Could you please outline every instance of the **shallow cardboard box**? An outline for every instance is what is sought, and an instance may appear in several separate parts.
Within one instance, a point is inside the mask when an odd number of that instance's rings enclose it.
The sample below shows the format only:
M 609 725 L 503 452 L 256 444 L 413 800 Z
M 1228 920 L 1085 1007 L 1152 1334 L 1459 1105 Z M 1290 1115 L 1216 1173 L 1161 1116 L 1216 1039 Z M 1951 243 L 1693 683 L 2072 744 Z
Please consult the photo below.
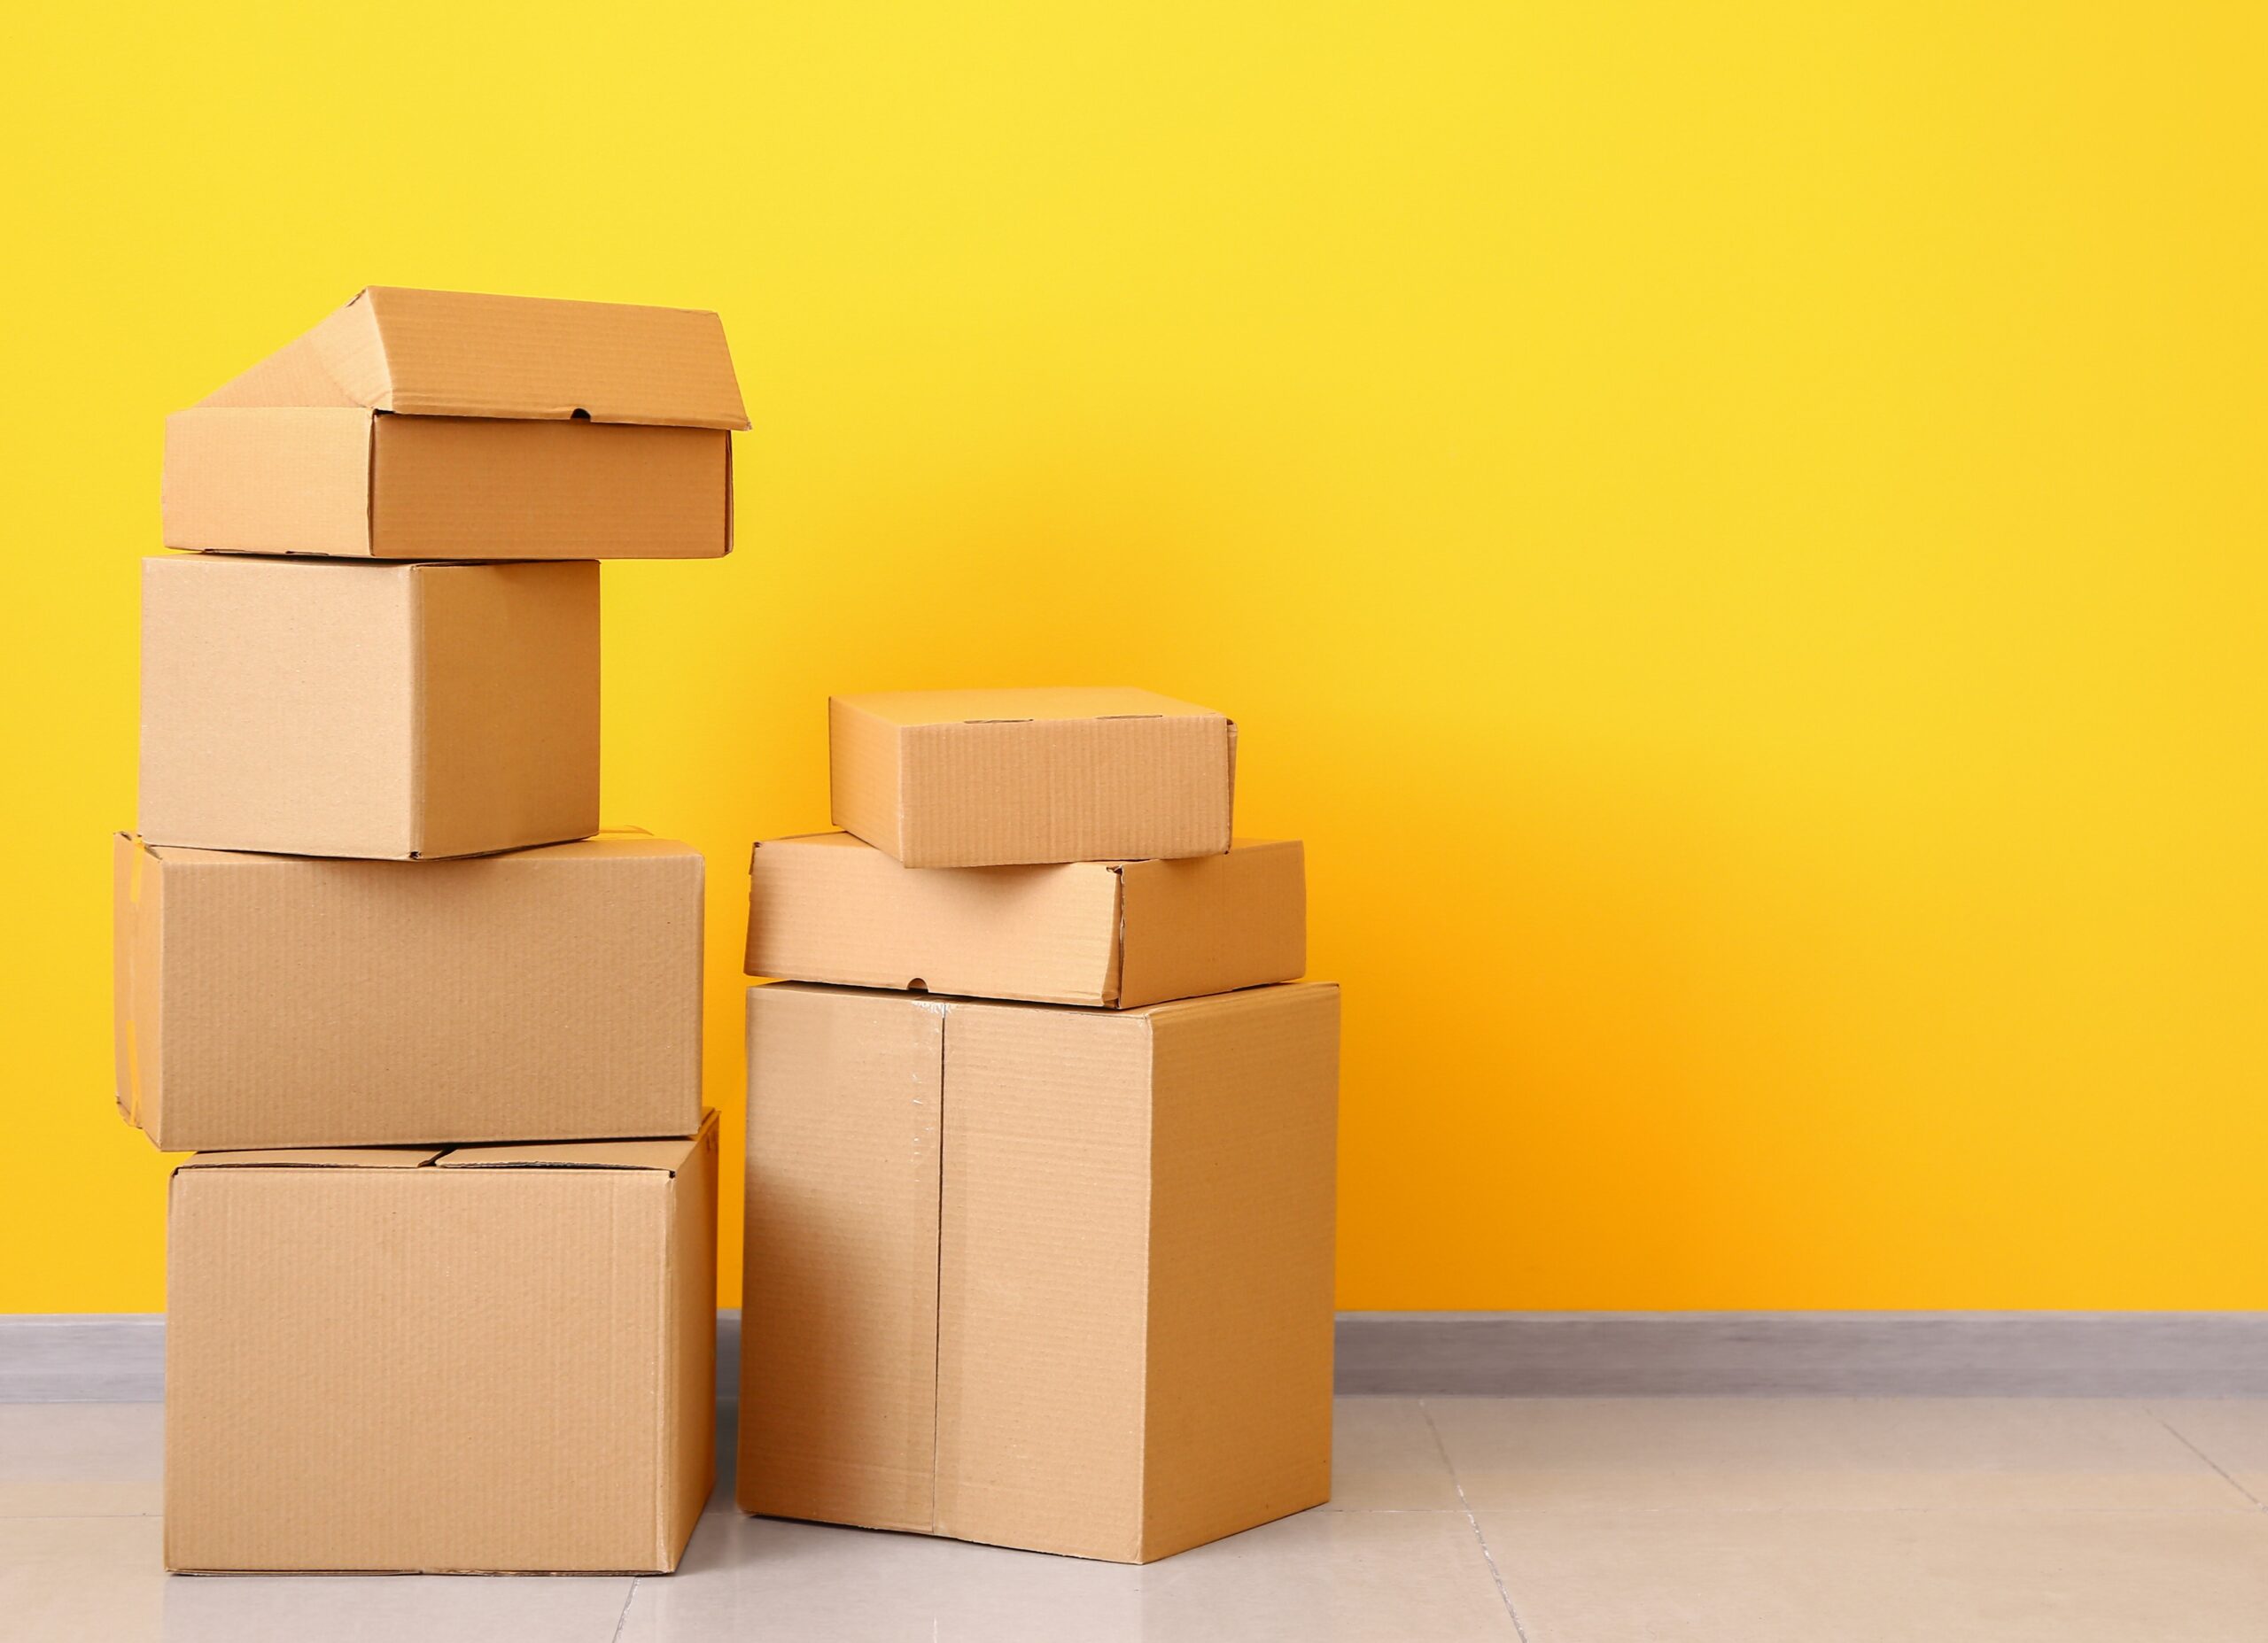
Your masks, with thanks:
M 728 552 L 732 529 L 730 430 L 749 427 L 718 315 L 700 311 L 372 287 L 285 347 L 167 422 L 163 487 L 164 544 L 179 548 L 408 560 L 706 557 Z
M 882 693 L 829 699 L 832 821 L 909 866 L 969 866 L 1174 858 L 1220 853 L 1231 848 L 1235 726 L 1216 712 L 1145 691 L 1108 687 Z
M 1223 854 L 1172 860 L 969 868 L 909 868 L 851 835 L 836 833 L 761 841 L 752 852 L 747 973 L 783 979 L 1020 1000 L 1126 1007 L 1294 979 L 1305 966 L 1303 848 L 1297 841 L 1238 841 Z
M 115 967 L 119 1104 L 164 1151 L 689 1135 L 700 1120 L 703 863 L 691 846 L 633 833 L 501 855 L 433 864 L 330 860 L 145 846 L 122 834 L 115 841 Z
M 592 563 L 400 565 L 167 554 L 144 562 L 140 833 L 155 843 L 333 856 L 407 858 L 461 856 L 586 837 L 599 826 L 599 569 Z
M 167 1567 L 179 1571 L 668 1571 L 675 1566 L 714 1481 L 716 1126 L 712 1112 L 692 1139 L 456 1149 L 347 1150 L 199 1154 L 175 1170 L 169 1190 L 164 1528 Z
M 750 1116 L 738 1504 L 753 1513 L 868 1525 L 1129 1562 L 1145 1562 L 1324 1501 L 1330 1492 L 1333 1201 L 1338 989 L 1326 984 L 1272 987 L 1117 1012 L 778 984 L 751 988 L 749 1008 Z

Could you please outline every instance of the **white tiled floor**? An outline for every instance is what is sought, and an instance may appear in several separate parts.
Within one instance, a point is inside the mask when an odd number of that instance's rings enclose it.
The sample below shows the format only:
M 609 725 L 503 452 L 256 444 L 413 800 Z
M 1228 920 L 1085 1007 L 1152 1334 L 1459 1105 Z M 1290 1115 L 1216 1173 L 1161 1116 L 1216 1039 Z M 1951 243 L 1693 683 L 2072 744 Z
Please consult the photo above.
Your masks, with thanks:
M 159 1412 L 154 1406 L 0 1406 L 0 1639 L 561 1639 L 564 1643 L 704 1639 L 1522 1639 L 1529 1643 L 2263 1643 L 2268 1624 L 2268 1401 L 1691 1399 L 1343 1399 L 1333 1505 L 1140 1569 L 899 1536 L 741 1518 L 722 1488 L 677 1576 L 640 1578 L 171 1578 L 159 1567 Z

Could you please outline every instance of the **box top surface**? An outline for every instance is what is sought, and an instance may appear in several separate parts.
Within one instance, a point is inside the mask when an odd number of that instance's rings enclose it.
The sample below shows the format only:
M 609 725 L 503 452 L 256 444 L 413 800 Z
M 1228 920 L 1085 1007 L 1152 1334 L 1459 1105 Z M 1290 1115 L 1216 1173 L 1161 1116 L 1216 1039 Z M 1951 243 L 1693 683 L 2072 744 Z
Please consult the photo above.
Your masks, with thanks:
M 749 427 L 719 316 L 706 311 L 370 286 L 305 334 L 199 401 L 205 408 L 358 408 L 403 415 L 632 423 L 736 430 Z
M 634 828 L 608 828 L 588 839 L 459 858 L 452 860 L 517 864 L 546 862 L 634 858 L 701 858 L 699 850 L 685 841 L 658 838 Z M 151 844 L 130 833 L 117 835 L 131 842 L 150 857 L 169 864 L 282 866 L 287 871 L 301 872 L 310 860 L 335 861 L 338 865 L 374 865 L 367 858 L 315 858 L 257 852 L 220 850 L 191 847 Z
M 1159 864 L 1160 857 L 1066 863 L 999 865 L 948 869 L 904 869 L 888 853 L 847 832 L 835 831 L 756 841 L 753 850 L 773 850 L 809 849 L 842 851 L 874 858 L 905 872 L 1000 874 L 1008 873 L 1064 872 L 1089 870 L 1118 872 L 1130 867 Z M 1300 841 L 1239 837 L 1231 839 L 1231 852 L 1280 850 L 1299 848 Z
M 642 1171 L 673 1175 L 695 1156 L 704 1136 L 718 1123 L 716 1109 L 704 1109 L 700 1130 L 691 1137 L 567 1143 L 465 1145 L 446 1149 L 389 1147 L 198 1152 L 181 1163 L 179 1169 L 279 1168 L 416 1169 L 420 1168 L 557 1169 L 596 1171 Z
M 757 982 L 750 992 L 781 992 L 898 1002 L 942 1015 L 963 1011 L 1044 1011 L 1083 1019 L 1097 1024 L 1145 1022 L 1168 1017 L 1235 1009 L 1293 994 L 1339 990 L 1336 981 L 1303 980 L 1256 985 L 1226 992 L 1173 999 L 1138 1006 L 1099 1011 L 1083 1004 L 920 993 L 828 984 L 780 980 Z
M 1019 687 L 985 690 L 946 690 L 871 693 L 837 696 L 833 701 L 897 726 L 1143 717 L 1225 718 L 1214 709 L 1132 687 Z

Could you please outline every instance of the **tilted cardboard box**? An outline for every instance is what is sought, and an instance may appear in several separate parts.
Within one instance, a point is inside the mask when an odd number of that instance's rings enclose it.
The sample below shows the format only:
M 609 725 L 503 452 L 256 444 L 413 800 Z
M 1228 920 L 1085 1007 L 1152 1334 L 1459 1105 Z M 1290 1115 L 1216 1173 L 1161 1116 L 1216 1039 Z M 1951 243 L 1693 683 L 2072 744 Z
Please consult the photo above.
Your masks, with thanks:
M 183 1571 L 668 1571 L 676 1564 L 714 1480 L 716 1130 L 713 1112 L 692 1139 L 480 1148 L 202 1153 L 175 1171 L 169 1199 L 164 1527 L 167 1567 Z
M 592 563 L 401 565 L 168 554 L 144 562 L 140 833 L 155 843 L 332 856 L 399 858 L 455 856 L 588 836 L 599 826 L 599 569 Z
M 689 845 L 641 836 L 617 836 L 464 860 L 416 864 L 306 858 L 145 846 L 122 835 L 116 841 L 116 1020 L 120 1108 L 163 1150 L 447 1143 L 689 1135 L 701 1120 L 703 859 Z
M 882 693 L 829 699 L 832 821 L 910 866 L 970 866 L 1184 857 L 1223 852 L 1230 848 L 1234 769 L 1234 725 L 1219 713 L 1138 689 L 1044 688 Z
M 747 970 L 750 975 L 985 997 L 1126 1007 L 1294 979 L 1304 969 L 1305 905 L 1302 846 L 1297 841 L 1238 841 L 1227 853 L 1173 860 L 967 868 L 910 868 L 846 833 L 764 841 L 752 850 Z
M 1338 990 L 1325 984 L 1270 987 L 1115 1013 L 777 983 L 750 992 L 748 1177 L 738 1500 L 746 1512 L 875 1526 L 1115 1561 L 1144 1562 L 1324 1501 L 1330 1493 L 1333 1222 Z
M 167 422 L 163 491 L 164 543 L 180 548 L 408 560 L 674 558 L 722 555 L 732 543 L 731 430 L 749 427 L 718 315 L 700 311 L 371 287 L 300 337 Z

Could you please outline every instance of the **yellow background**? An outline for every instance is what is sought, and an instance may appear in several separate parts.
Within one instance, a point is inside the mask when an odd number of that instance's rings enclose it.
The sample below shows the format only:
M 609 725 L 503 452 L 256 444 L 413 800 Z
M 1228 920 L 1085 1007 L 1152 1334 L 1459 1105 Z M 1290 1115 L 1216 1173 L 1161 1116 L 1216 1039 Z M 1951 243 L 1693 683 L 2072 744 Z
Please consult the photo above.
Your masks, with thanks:
M 1134 682 L 1223 708 L 1242 722 L 1241 829 L 1309 841 L 1314 972 L 1348 983 L 1340 1299 L 1352 1308 L 2268 1306 L 2259 1183 L 2268 1151 L 2268 323 L 2264 11 L 2259 6 L 1552 4 L 1495 5 L 360 6 L 17 9 L 4 46 L 0 432 L 5 942 L 0 945 L 0 1309 L 159 1307 L 164 1164 L 111 1108 L 106 833 L 134 815 L 136 560 L 155 547 L 160 422 L 373 281 L 718 307 L 757 423 L 740 441 L 740 549 L 728 562 L 607 568 L 606 815 L 694 839 L 711 854 L 710 1099 L 737 1106 L 742 861 L 750 839 L 826 823 L 823 699 L 830 690 L 1022 682 Z

